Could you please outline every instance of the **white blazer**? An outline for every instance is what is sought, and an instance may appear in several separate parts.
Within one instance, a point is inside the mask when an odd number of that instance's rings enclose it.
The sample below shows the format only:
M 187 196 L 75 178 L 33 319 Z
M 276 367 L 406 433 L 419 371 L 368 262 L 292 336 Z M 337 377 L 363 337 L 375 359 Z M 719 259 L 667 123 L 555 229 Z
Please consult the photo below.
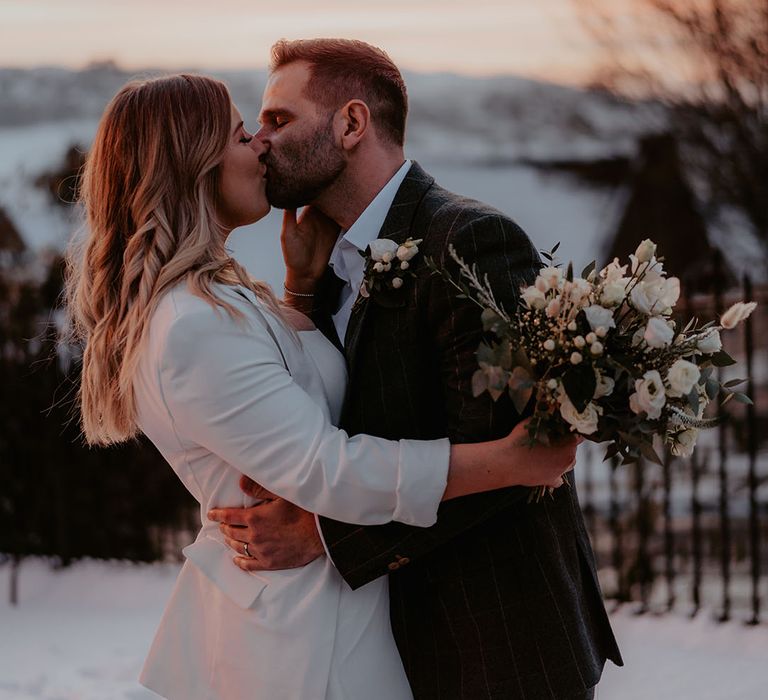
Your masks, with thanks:
M 378 525 L 394 520 L 421 527 L 433 524 L 447 480 L 449 441 L 388 441 L 368 436 L 351 437 L 331 424 L 338 419 L 346 378 L 343 358 L 318 331 L 292 335 L 249 290 L 218 285 L 215 291 L 243 313 L 243 321 L 236 321 L 179 285 L 163 297 L 154 313 L 134 383 L 140 427 L 160 451 L 201 506 L 202 527 L 195 542 L 183 550 L 187 557 L 142 673 L 142 684 L 169 698 L 294 700 L 357 697 L 364 687 L 367 698 L 378 679 L 392 687 L 392 698 L 405 697 L 404 676 L 389 631 L 386 579 L 380 579 L 352 593 L 325 556 L 300 569 L 247 573 L 236 567 L 216 523 L 206 520 L 211 507 L 252 505 L 237 486 L 241 474 L 246 474 L 273 492 L 310 511 L 342 521 Z M 355 671 L 347 677 L 334 666 L 345 663 Z M 343 650 L 343 635 L 359 640 Z M 362 670 L 365 685 L 353 687 Z M 355 611 L 352 619 L 343 617 L 346 608 Z M 373 654 L 379 657 L 372 665 L 366 661 Z M 329 691 L 340 683 L 347 690 Z

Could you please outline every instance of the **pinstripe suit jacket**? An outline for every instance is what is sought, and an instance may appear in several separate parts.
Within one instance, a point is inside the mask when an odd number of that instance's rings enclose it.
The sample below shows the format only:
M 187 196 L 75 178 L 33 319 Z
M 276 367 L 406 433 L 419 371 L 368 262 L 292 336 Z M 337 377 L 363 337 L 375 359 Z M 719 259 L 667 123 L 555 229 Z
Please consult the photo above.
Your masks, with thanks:
M 392 626 L 416 700 L 551 699 L 579 698 L 598 682 L 606 658 L 623 663 L 601 599 L 593 555 L 574 488 L 559 488 L 553 500 L 527 504 L 527 489 L 513 488 L 453 500 L 441 505 L 437 524 L 427 530 L 398 524 L 362 527 L 321 518 L 322 532 L 336 567 L 352 587 L 358 587 L 382 575 L 390 574 Z M 487 274 L 498 299 L 507 310 L 514 310 L 520 285 L 533 279 L 541 261 L 524 231 L 496 209 L 443 190 L 415 163 L 398 191 L 379 236 L 402 242 L 409 237 L 424 239 L 412 264 L 416 276 L 391 294 L 357 301 L 344 342 L 349 368 L 349 386 L 341 425 L 352 434 L 367 433 L 391 439 L 448 437 L 455 442 L 479 441 L 504 436 L 520 418 L 506 397 L 493 404 L 487 394 L 473 399 L 470 382 L 477 365 L 475 353 L 482 335 L 479 308 L 458 296 L 438 275 L 431 275 L 422 260 L 427 256 L 457 273 L 447 251 L 451 243 L 462 257 Z M 337 302 L 329 284 L 320 290 L 315 322 L 333 336 L 330 314 Z

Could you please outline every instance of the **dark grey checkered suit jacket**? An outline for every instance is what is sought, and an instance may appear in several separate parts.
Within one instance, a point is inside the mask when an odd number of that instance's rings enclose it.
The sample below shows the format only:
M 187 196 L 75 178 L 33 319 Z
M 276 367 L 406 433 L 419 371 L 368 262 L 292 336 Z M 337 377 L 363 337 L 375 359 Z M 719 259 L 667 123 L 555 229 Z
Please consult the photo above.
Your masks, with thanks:
M 580 698 L 599 681 L 605 659 L 622 662 L 599 592 L 593 555 L 574 488 L 563 488 L 550 500 L 528 505 L 526 489 L 512 488 L 450 501 L 441 506 L 437 524 L 427 530 L 398 524 L 363 527 L 322 519 L 321 525 L 333 562 L 351 587 L 358 587 L 384 574 L 390 574 L 391 616 L 395 636 L 416 700 L 551 699 Z M 525 233 L 498 210 L 443 190 L 415 163 L 399 190 L 379 235 L 402 243 L 407 237 L 424 238 L 412 267 L 418 276 L 387 296 L 368 299 L 354 309 L 345 341 L 350 376 L 342 426 L 352 434 L 367 433 L 391 439 L 450 437 L 453 442 L 470 442 L 505 436 L 519 418 L 506 397 L 494 405 L 487 394 L 473 399 L 469 381 L 477 366 L 475 354 L 482 332 L 478 307 L 458 297 L 438 275 L 430 275 L 422 260 L 428 256 L 456 271 L 446 251 L 451 242 L 466 261 L 487 273 L 498 299 L 508 310 L 514 309 L 520 284 L 531 281 L 541 262 Z M 338 299 L 330 281 L 319 295 L 318 326 L 335 336 L 330 318 Z

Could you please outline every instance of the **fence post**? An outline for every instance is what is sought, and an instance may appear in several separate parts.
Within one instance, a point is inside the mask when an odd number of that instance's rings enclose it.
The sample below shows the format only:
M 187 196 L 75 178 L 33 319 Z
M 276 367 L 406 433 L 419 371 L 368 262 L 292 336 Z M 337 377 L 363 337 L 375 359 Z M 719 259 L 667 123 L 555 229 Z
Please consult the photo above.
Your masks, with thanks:
M 718 621 L 725 622 L 730 619 L 731 607 L 730 589 L 731 571 L 730 565 L 731 545 L 731 528 L 728 497 L 729 488 L 727 466 L 727 428 L 726 424 L 727 414 L 723 405 L 722 392 L 717 397 L 717 411 L 719 420 L 718 433 L 719 479 L 720 492 L 719 498 L 720 531 L 722 590 L 722 606 Z M 719 285 L 715 284 L 714 291 L 715 311 L 719 318 L 723 312 L 723 306 L 722 293 Z M 722 255 L 718 249 L 714 256 L 714 280 L 722 279 Z M 722 369 L 718 368 L 717 372 L 718 380 L 722 382 Z
M 690 459 L 691 473 L 691 513 L 692 525 L 691 539 L 692 571 L 691 594 L 693 605 L 690 615 L 693 619 L 697 615 L 701 607 L 702 558 L 702 542 L 701 519 L 702 508 L 699 498 L 699 488 L 701 469 L 698 457 L 698 453 L 695 449 Z
M 752 617 L 746 622 L 751 625 L 757 625 L 760 621 L 760 602 L 759 587 L 761 574 L 760 567 L 760 535 L 757 493 L 758 488 L 757 467 L 757 432 L 756 407 L 754 403 L 746 406 L 746 424 L 747 446 L 749 469 L 748 483 L 749 491 L 749 531 L 751 570 L 751 595 Z M 753 336 L 753 319 L 751 315 L 745 322 L 744 336 L 747 383 L 747 393 L 754 402 L 755 398 L 753 372 L 754 349 Z M 743 282 L 745 302 L 750 302 L 753 298 L 752 280 L 745 274 Z
M 675 541 L 672 525 L 672 503 L 671 499 L 672 483 L 671 471 L 672 463 L 672 458 L 668 450 L 664 456 L 663 471 L 663 488 L 664 492 L 663 501 L 664 535 L 665 569 L 665 575 L 667 587 L 667 611 L 671 611 L 674 607 L 676 598 L 675 593 L 674 549 Z
M 618 460 L 615 456 L 610 462 L 609 489 L 609 529 L 612 535 L 612 545 L 611 561 L 616 577 L 615 606 L 614 611 L 618 609 L 623 603 L 629 600 L 624 573 L 624 558 L 622 528 L 620 520 L 620 507 L 617 490 L 617 472 L 619 464 Z

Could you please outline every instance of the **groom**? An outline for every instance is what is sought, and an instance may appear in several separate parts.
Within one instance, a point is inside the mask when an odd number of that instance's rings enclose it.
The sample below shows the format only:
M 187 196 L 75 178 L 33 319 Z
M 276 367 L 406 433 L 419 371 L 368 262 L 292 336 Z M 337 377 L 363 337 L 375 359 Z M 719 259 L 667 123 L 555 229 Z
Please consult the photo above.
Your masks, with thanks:
M 509 311 L 515 308 L 519 287 L 532 281 L 541 263 L 530 240 L 514 222 L 491 207 L 442 190 L 419 165 L 403 158 L 407 97 L 401 74 L 384 52 L 357 40 L 319 39 L 276 43 L 257 137 L 267 145 L 268 195 L 273 206 L 290 209 L 310 203 L 341 225 L 343 231 L 319 286 L 288 270 L 286 295 L 311 312 L 317 325 L 348 356 L 349 384 L 341 426 L 351 434 L 366 433 L 391 439 L 448 437 L 455 442 L 474 442 L 506 435 L 520 418 L 506 396 L 494 404 L 486 393 L 474 398 L 470 381 L 477 366 L 475 352 L 483 334 L 478 307 L 458 297 L 439 275 L 431 275 L 423 260 L 429 257 L 458 276 L 448 246 L 488 277 L 498 301 Z M 353 589 L 389 574 L 393 630 L 416 700 L 545 699 L 572 700 L 592 698 L 606 659 L 623 664 L 602 601 L 592 553 L 574 486 L 557 489 L 554 498 L 528 504 L 526 489 L 513 488 L 450 501 L 441 506 L 437 523 L 426 530 L 398 524 L 364 527 L 318 518 L 278 498 L 239 513 L 235 521 L 250 523 L 237 534 L 255 558 L 238 561 L 245 569 L 286 568 L 303 565 L 325 552 Z M 365 262 L 360 255 L 376 237 L 403 243 L 409 238 L 423 239 L 402 288 L 358 298 Z

